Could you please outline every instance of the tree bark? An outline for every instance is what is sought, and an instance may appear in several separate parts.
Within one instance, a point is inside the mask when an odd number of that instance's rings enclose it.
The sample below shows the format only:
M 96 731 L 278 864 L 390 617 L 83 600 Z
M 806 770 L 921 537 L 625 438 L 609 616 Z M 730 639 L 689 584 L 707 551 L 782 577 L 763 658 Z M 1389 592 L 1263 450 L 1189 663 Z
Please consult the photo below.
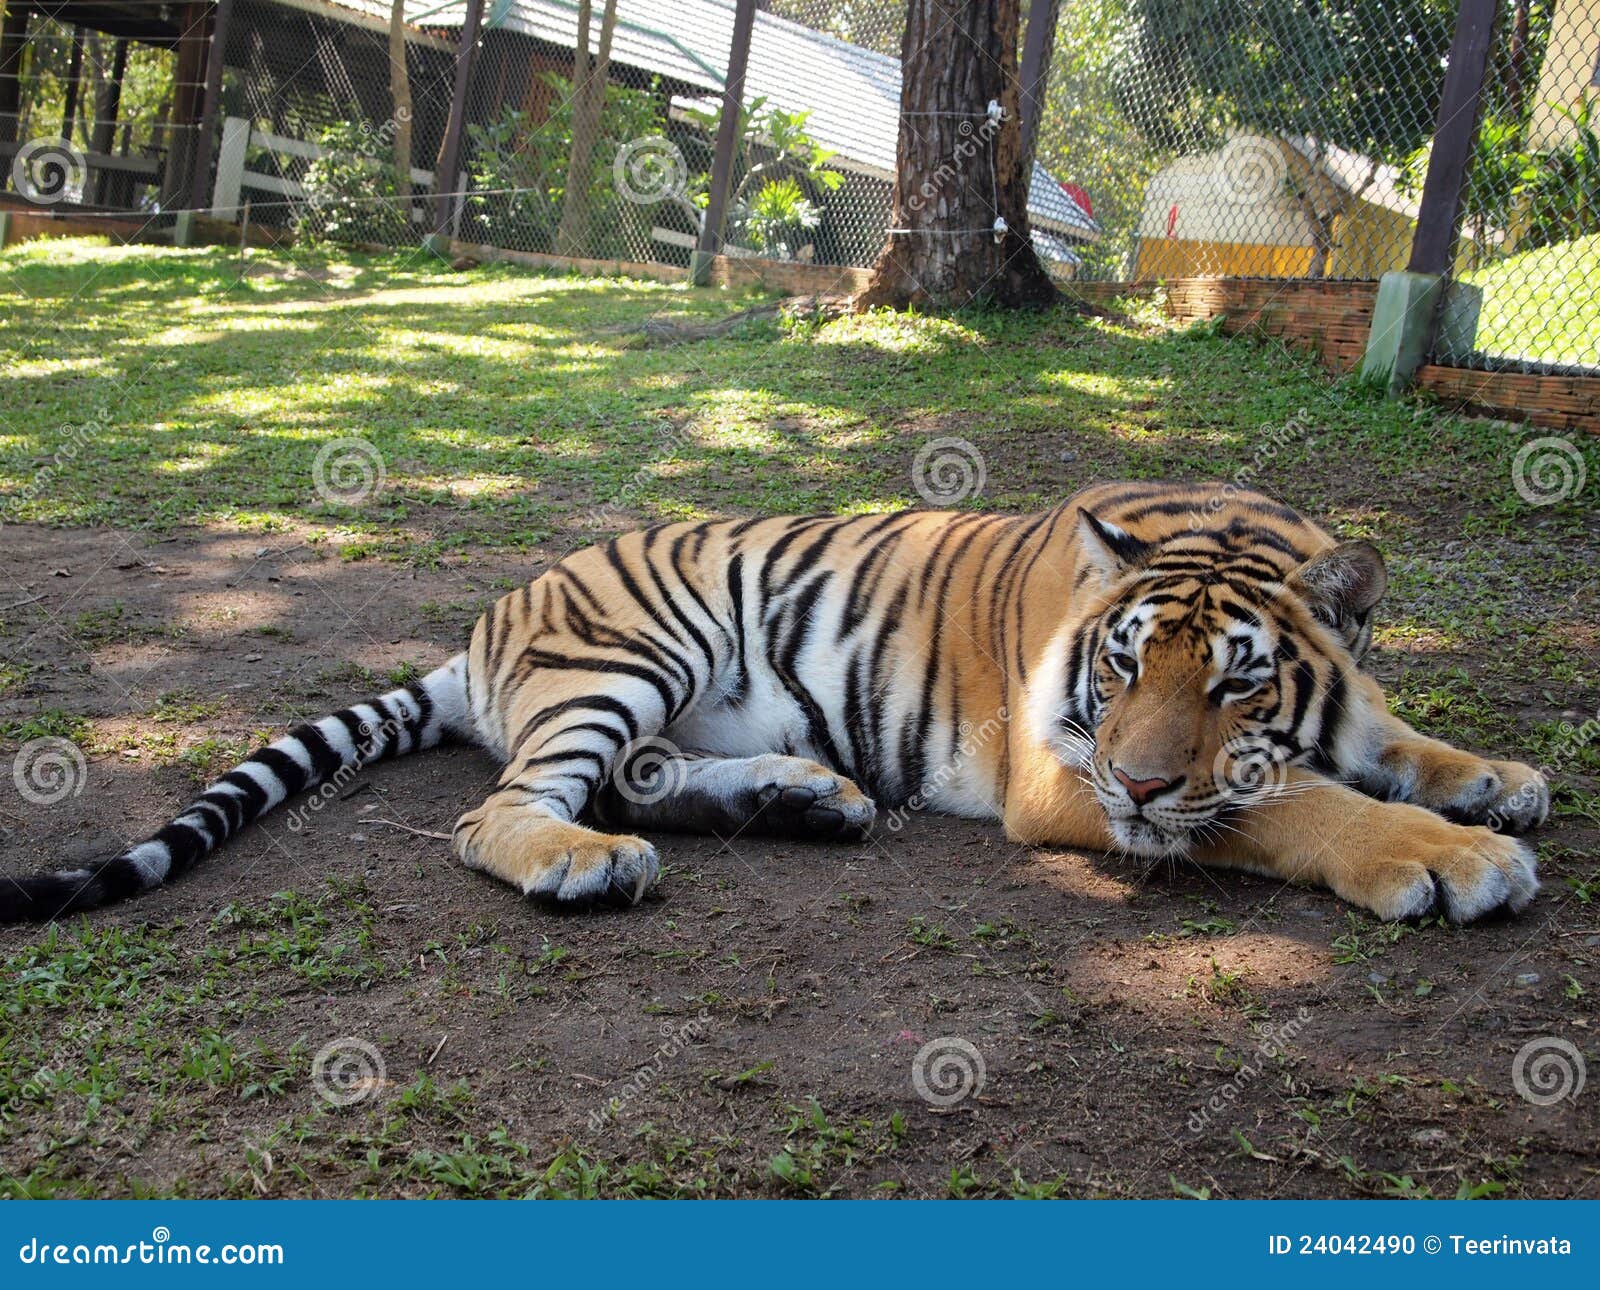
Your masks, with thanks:
M 586 244 L 589 220 L 593 152 L 601 125 L 609 72 L 610 51 L 616 20 L 616 0 L 605 0 L 597 57 L 591 65 L 588 50 L 590 0 L 580 0 L 579 29 L 575 63 L 573 121 L 570 156 L 561 217 L 556 233 L 555 248 L 557 255 L 582 256 Z
M 412 226 L 412 127 L 413 105 L 406 56 L 404 0 L 393 0 L 388 31 L 388 46 L 394 131 L 394 149 L 393 160 L 398 201 L 396 205 L 402 221 L 402 232 L 410 234 Z M 436 191 L 449 191 L 454 179 L 436 174 L 435 181 Z
M 1053 304 L 1058 294 L 1031 246 L 1026 205 L 1029 178 L 1020 123 L 1017 54 L 1020 0 L 910 0 L 902 51 L 901 111 L 891 233 L 857 306 L 957 308 L 980 302 L 1016 307 Z M 985 116 L 989 102 L 998 101 L 1004 115 L 998 123 Z M 995 233 L 996 219 L 1004 220 L 1003 232 Z

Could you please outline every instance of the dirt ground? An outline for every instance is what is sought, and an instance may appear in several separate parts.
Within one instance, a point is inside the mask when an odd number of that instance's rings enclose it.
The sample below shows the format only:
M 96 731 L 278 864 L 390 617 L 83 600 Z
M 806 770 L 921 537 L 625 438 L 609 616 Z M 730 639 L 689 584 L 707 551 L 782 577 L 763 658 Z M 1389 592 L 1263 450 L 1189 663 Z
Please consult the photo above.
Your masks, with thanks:
M 0 1163 L 20 1194 L 1033 1194 L 1155 1196 L 1600 1195 L 1597 1090 L 1542 1106 L 1516 1089 L 1554 1039 L 1593 1065 L 1592 1001 L 1600 991 L 1600 889 L 1591 894 L 1595 826 L 1565 818 L 1541 834 L 1543 894 L 1520 919 L 1469 929 L 1384 927 L 1330 896 L 1253 878 L 1009 846 L 995 827 L 924 816 L 846 847 L 657 837 L 666 870 L 657 895 L 633 911 L 562 917 L 458 866 L 434 836 L 483 794 L 496 769 L 481 752 L 454 748 L 375 768 L 292 831 L 281 811 L 164 893 L 93 917 L 87 931 L 4 928 L 10 1061 L 81 1072 L 40 1095 L 10 1077 Z M 59 708 L 93 719 L 83 791 L 46 807 L 0 796 L 4 873 L 100 858 L 157 826 L 252 739 L 385 687 L 390 668 L 431 665 L 461 646 L 476 612 L 555 553 L 466 552 L 442 568 L 337 559 L 294 535 L 187 530 L 174 537 L 6 526 L 0 556 L 23 589 L 3 615 L 6 651 L 27 667 L 0 718 Z M 351 1038 L 363 1042 L 331 1100 L 317 1053 Z M 89 952 L 64 967 L 61 946 L 77 935 Z

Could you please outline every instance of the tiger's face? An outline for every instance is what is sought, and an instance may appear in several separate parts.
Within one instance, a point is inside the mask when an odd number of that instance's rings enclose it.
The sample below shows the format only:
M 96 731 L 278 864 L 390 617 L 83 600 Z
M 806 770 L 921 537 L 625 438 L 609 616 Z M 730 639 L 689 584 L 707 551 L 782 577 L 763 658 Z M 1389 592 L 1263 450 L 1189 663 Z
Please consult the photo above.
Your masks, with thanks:
M 1276 571 L 1260 552 L 1222 550 L 1204 538 L 1185 537 L 1150 548 L 1120 530 L 1085 517 L 1089 548 L 1104 580 L 1103 605 L 1077 632 L 1062 723 L 1069 735 L 1056 746 L 1089 777 L 1119 845 L 1148 858 L 1182 856 L 1195 839 L 1225 831 L 1229 817 L 1282 788 L 1289 765 L 1326 765 L 1343 716 L 1346 676 L 1370 642 L 1369 614 L 1385 584 L 1381 557 L 1366 543 L 1347 543 Z

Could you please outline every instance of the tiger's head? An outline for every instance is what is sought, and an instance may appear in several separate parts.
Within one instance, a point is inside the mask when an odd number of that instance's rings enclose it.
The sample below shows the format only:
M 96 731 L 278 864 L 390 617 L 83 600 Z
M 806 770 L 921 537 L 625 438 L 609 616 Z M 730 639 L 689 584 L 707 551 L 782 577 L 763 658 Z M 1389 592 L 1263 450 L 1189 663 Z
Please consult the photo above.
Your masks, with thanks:
M 1225 829 L 1229 814 L 1259 801 L 1281 785 L 1288 765 L 1331 766 L 1348 696 L 1345 678 L 1370 645 L 1369 615 L 1387 586 L 1384 564 L 1376 548 L 1360 541 L 1331 545 L 1302 560 L 1292 542 L 1267 540 L 1261 530 L 1183 532 L 1148 541 L 1080 510 L 1081 586 L 1090 608 L 1071 635 L 1066 660 L 1066 698 L 1053 709 L 1055 752 L 1090 778 L 1118 843 L 1132 853 L 1153 857 L 1182 856 L 1196 837 Z

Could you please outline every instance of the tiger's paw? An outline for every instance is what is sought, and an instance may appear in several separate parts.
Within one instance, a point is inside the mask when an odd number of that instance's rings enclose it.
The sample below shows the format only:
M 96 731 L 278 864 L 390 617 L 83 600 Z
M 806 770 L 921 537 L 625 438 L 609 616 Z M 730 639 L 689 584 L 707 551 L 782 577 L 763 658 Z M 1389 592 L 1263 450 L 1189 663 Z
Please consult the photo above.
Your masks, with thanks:
M 1457 925 L 1470 923 L 1502 910 L 1515 914 L 1527 906 L 1538 889 L 1535 859 L 1527 845 L 1479 826 L 1463 826 L 1438 822 L 1436 827 L 1416 829 L 1411 836 L 1384 840 L 1377 855 L 1368 855 L 1350 876 L 1351 880 L 1336 886 L 1340 894 L 1387 920 L 1410 921 L 1436 914 Z
M 659 877 L 659 861 L 654 846 L 639 837 L 604 833 L 512 807 L 473 810 L 460 818 L 453 835 L 454 850 L 467 867 L 490 874 L 518 888 L 525 895 L 565 908 L 580 909 L 600 904 L 636 905 Z
M 1428 808 L 1459 824 L 1485 825 L 1501 833 L 1522 833 L 1543 823 L 1548 815 L 1550 799 L 1547 783 L 1540 772 L 1520 762 L 1488 760 L 1453 750 L 1450 757 L 1433 756 L 1418 769 L 1416 779 L 1404 799 Z
M 776 835 L 822 841 L 853 840 L 863 837 L 876 817 L 876 805 L 853 781 L 807 759 L 778 755 L 757 759 L 754 822 L 762 831 Z

